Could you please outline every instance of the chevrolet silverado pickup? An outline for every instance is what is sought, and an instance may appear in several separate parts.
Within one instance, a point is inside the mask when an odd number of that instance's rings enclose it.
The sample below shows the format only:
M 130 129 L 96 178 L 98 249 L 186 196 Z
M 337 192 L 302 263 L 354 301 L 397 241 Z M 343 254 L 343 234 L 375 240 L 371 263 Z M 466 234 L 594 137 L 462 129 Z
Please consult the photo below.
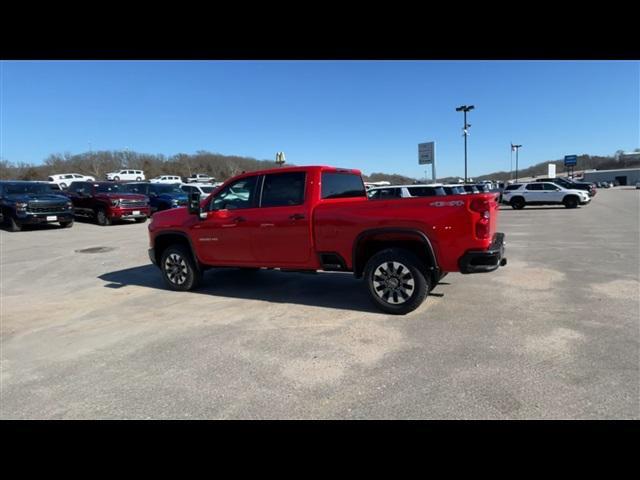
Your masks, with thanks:
M 95 219 L 99 225 L 104 226 L 111 225 L 114 220 L 125 220 L 132 219 L 139 223 L 145 222 L 151 214 L 148 197 L 146 195 L 130 193 L 127 184 L 108 182 L 73 182 L 65 193 L 72 200 L 75 210 L 75 215 L 87 217 Z
M 287 271 L 327 271 L 352 272 L 356 278 L 364 278 L 372 300 L 381 310 L 393 314 L 405 314 L 417 308 L 442 277 L 449 272 L 476 273 L 493 271 L 507 263 L 504 257 L 504 234 L 496 232 L 498 210 L 494 194 L 458 195 L 372 200 L 368 199 L 360 171 L 322 166 L 282 168 L 246 173 L 230 179 L 201 201 L 197 196 L 190 197 L 188 206 L 155 213 L 149 225 L 150 260 L 160 268 L 165 282 L 170 289 L 184 291 L 194 289 L 202 280 L 203 272 L 210 267 L 271 268 Z
M 58 222 L 62 228 L 69 228 L 73 226 L 74 218 L 74 211 L 72 203 L 64 195 L 53 192 L 49 184 L 44 182 L 26 181 L 0 181 L 0 218 L 10 231 L 15 232 L 20 231 L 23 225 L 31 225 Z

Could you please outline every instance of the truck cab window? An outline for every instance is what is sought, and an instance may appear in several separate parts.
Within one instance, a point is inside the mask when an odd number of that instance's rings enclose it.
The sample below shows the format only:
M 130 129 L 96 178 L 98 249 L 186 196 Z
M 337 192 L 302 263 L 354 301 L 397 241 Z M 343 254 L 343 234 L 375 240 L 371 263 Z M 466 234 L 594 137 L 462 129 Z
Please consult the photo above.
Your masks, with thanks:
M 290 172 L 292 173 L 274 174 L 266 175 L 262 190 L 261 207 L 268 207 L 291 206 L 300 205 L 304 203 L 305 184 L 305 172 Z
M 344 198 L 357 197 L 366 197 L 366 190 L 362 178 L 358 175 L 346 173 L 322 172 L 322 199 Z

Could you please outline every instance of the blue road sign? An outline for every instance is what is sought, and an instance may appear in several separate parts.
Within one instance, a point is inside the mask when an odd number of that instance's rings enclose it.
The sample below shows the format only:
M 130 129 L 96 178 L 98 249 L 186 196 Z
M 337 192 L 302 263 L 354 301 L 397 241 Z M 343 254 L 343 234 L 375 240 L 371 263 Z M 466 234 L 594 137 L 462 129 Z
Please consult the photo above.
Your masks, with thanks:
M 564 158 L 564 165 L 567 166 L 575 166 L 577 163 L 577 155 L 566 155 Z

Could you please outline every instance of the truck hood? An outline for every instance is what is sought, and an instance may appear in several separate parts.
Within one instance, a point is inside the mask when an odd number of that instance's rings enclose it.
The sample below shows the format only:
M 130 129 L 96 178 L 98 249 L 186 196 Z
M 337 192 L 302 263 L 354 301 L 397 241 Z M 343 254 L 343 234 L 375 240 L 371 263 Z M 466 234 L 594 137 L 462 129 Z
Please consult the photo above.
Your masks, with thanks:
M 197 215 L 190 215 L 187 208 L 173 208 L 171 209 L 163 210 L 156 213 L 151 217 L 151 222 L 149 225 L 149 230 L 154 230 L 158 228 L 180 228 L 189 223 L 189 217 L 192 218 L 191 222 L 195 223 L 199 221 Z
M 159 195 L 155 198 L 158 198 L 167 201 L 177 200 L 179 203 L 187 202 L 189 196 L 185 193 L 164 193 Z
M 578 189 L 565 189 L 566 192 L 575 194 L 579 196 L 588 196 L 588 192 L 584 190 Z
M 147 195 L 137 194 L 126 193 L 110 192 L 100 192 L 95 195 L 99 198 L 118 199 L 135 200 L 142 201 L 147 201 L 148 199 Z
M 50 203 L 65 203 L 69 201 L 67 197 L 63 195 L 51 194 L 35 194 L 23 193 L 21 194 L 9 194 L 5 196 L 6 199 L 15 202 L 43 202 Z

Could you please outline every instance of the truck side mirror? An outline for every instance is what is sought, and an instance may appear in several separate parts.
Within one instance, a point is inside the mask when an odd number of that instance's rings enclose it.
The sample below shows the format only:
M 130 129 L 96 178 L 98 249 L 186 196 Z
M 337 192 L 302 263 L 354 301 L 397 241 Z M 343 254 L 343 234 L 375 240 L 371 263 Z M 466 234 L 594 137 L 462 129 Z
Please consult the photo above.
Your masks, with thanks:
M 196 215 L 200 215 L 200 197 L 199 192 L 195 191 L 189 192 L 188 201 L 188 210 L 189 214 Z

